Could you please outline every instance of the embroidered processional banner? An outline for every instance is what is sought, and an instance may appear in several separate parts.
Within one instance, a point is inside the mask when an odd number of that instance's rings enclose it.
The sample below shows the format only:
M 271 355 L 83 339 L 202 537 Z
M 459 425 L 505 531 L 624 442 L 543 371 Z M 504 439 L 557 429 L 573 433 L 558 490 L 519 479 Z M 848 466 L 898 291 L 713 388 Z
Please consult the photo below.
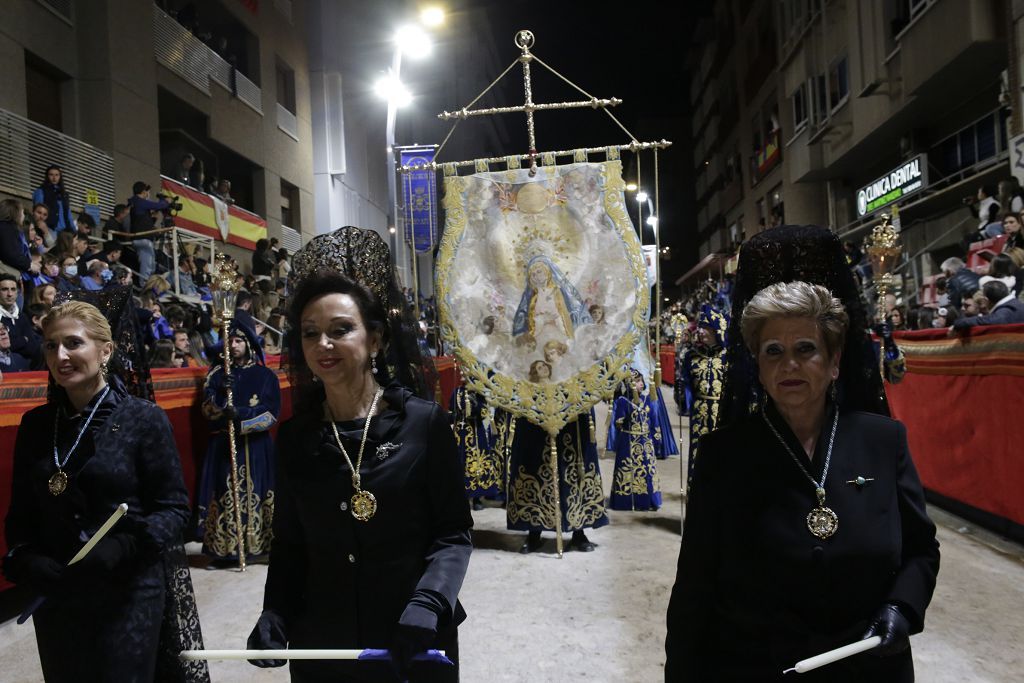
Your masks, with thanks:
M 485 395 L 490 404 L 535 423 L 552 434 L 610 394 L 627 373 L 634 349 L 645 328 L 650 296 L 644 259 L 625 204 L 619 159 L 602 162 L 539 167 L 534 177 L 520 167 L 494 173 L 478 168 L 477 174 L 459 177 L 446 167 L 444 204 L 447 217 L 437 264 L 437 293 L 442 335 L 454 348 L 469 387 Z

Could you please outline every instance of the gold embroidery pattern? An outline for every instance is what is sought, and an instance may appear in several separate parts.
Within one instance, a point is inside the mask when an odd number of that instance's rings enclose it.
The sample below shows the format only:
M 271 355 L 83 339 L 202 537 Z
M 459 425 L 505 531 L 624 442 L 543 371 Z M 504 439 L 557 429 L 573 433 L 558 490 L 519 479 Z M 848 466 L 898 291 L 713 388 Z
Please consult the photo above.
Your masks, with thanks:
M 605 516 L 603 487 L 596 463 L 584 465 L 578 420 L 574 425 L 575 440 L 570 429 L 560 435 L 558 446 L 558 456 L 562 464 L 564 479 L 560 488 L 563 494 L 561 504 L 564 522 L 570 531 L 594 525 Z M 519 467 L 507 499 L 507 515 L 510 523 L 525 522 L 531 526 L 555 530 L 554 512 L 557 506 L 552 494 L 552 471 L 549 458 L 543 457 L 536 476 L 528 474 L 523 465 Z
M 243 522 L 246 527 L 245 531 L 246 555 L 253 555 L 269 553 L 273 536 L 272 525 L 274 502 L 274 491 L 268 491 L 266 497 L 261 501 L 253 489 L 253 482 L 247 464 L 239 467 L 242 513 Z M 233 555 L 237 556 L 237 538 L 230 472 L 225 475 L 224 493 L 219 498 L 210 502 L 204 525 L 203 545 L 215 555 L 225 557 Z
M 651 494 L 660 490 L 660 482 L 656 467 L 656 460 L 653 442 L 649 437 L 649 405 L 638 406 L 634 405 L 632 409 L 632 418 L 630 426 L 625 432 L 630 438 L 629 455 L 616 463 L 613 481 L 612 495 L 628 497 Z M 652 489 L 648 490 L 648 476 L 652 481 Z
M 486 444 L 480 445 L 471 395 L 461 387 L 456 390 L 458 419 L 453 426 L 457 444 L 465 456 L 465 483 L 467 494 L 484 493 L 495 490 L 502 491 L 502 467 L 499 451 L 487 448 Z

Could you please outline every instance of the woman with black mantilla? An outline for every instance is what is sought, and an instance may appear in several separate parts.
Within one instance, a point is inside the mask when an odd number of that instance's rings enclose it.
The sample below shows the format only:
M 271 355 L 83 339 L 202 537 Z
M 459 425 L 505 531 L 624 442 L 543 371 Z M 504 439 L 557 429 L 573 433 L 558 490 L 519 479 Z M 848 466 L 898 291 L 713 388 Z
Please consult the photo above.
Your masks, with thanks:
M 273 543 L 262 614 L 249 640 L 249 649 L 308 648 L 390 648 L 393 662 L 291 661 L 292 681 L 458 681 L 457 625 L 466 617 L 457 598 L 469 563 L 472 519 L 464 491 L 463 471 L 446 413 L 437 405 L 413 395 L 433 385 L 425 381 L 410 316 L 403 313 L 387 247 L 375 232 L 348 227 L 314 239 L 293 257 L 293 297 L 289 312 L 288 363 L 299 398 L 293 418 L 283 423 L 277 438 L 277 485 Z M 430 648 L 444 649 L 457 666 L 412 661 L 414 655 Z M 256 660 L 256 666 L 281 666 L 282 660 Z
M 77 300 L 55 306 L 42 320 L 44 357 L 53 381 L 50 401 L 23 416 L 15 446 L 11 504 L 6 521 L 7 542 L 11 548 L 3 563 L 4 574 L 14 583 L 24 583 L 47 599 L 33 616 L 42 671 L 46 682 L 209 680 L 205 662 L 181 663 L 176 656 L 181 649 L 202 648 L 198 617 L 180 536 L 189 516 L 189 500 L 169 419 L 157 405 L 130 395 L 116 374 L 106 372 L 115 350 L 111 325 L 95 306 Z M 77 565 L 65 564 L 123 501 L 129 511 Z
M 939 555 L 934 526 L 926 514 L 923 491 L 908 450 L 904 425 L 888 418 L 847 408 L 835 395 L 849 318 L 842 304 L 826 288 L 802 282 L 772 284 L 754 295 L 741 311 L 741 338 L 756 362 L 757 390 L 766 397 L 758 410 L 703 438 L 688 504 L 677 575 L 668 610 L 666 681 L 782 681 L 783 670 L 810 656 L 874 635 L 881 636 L 881 646 L 800 677 L 806 681 L 903 683 L 914 679 L 908 636 L 921 631 L 937 577 Z

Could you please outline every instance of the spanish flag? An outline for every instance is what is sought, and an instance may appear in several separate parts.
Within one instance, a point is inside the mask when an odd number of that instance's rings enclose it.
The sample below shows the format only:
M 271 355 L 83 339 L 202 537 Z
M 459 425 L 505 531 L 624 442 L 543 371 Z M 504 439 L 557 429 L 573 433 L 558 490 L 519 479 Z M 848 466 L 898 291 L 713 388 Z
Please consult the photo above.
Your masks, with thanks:
M 161 177 L 161 186 L 163 193 L 178 196 L 183 206 L 175 218 L 175 223 L 180 227 L 235 245 L 251 250 L 255 249 L 256 241 L 267 237 L 266 221 L 257 215 L 240 208 L 227 204 L 212 196 L 195 190 L 167 177 Z

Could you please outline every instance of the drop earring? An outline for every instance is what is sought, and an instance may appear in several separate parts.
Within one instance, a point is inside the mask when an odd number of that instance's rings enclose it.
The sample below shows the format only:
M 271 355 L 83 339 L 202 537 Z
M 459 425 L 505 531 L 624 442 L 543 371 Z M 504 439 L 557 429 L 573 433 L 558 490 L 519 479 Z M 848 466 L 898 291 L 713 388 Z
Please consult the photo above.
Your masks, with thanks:
M 375 376 L 378 372 L 378 368 L 376 363 L 376 359 L 377 353 L 375 352 L 371 354 L 371 371 Z

